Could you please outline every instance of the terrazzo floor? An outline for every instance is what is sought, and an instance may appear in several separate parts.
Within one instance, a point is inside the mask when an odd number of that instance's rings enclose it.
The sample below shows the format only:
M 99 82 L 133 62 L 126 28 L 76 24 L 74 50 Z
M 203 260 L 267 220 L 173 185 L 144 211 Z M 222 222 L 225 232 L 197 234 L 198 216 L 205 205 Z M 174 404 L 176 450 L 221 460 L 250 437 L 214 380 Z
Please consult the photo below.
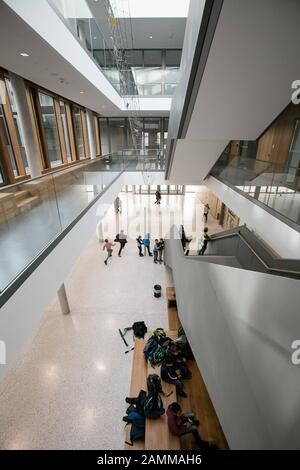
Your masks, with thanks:
M 193 194 L 182 196 L 164 196 L 160 208 L 153 205 L 153 196 L 145 196 L 122 193 L 123 210 L 122 215 L 116 218 L 112 208 L 108 213 L 103 225 L 104 234 L 114 238 L 116 228 L 124 228 L 132 236 L 125 248 L 123 257 L 118 259 L 116 250 L 107 267 L 103 264 L 104 254 L 95 234 L 91 239 L 65 283 L 72 314 L 64 316 L 60 313 L 58 303 L 55 298 L 44 315 L 37 330 L 27 342 L 15 363 L 0 384 L 0 449 L 124 449 L 124 424 L 122 420 L 126 407 L 124 399 L 129 392 L 132 360 L 132 352 L 125 354 L 126 348 L 117 330 L 133 325 L 135 321 L 144 320 L 149 329 L 160 327 L 167 328 L 167 303 L 164 295 L 159 299 L 153 298 L 153 284 L 162 284 L 162 293 L 171 282 L 169 271 L 162 265 L 154 265 L 152 257 L 138 257 L 134 236 L 150 227 L 153 236 L 164 236 L 164 215 L 171 210 L 179 216 L 185 214 L 184 222 L 191 228 L 195 221 L 197 195 Z M 211 233 L 221 229 L 210 217 L 209 225 Z M 126 339 L 132 344 L 132 334 L 128 332 Z

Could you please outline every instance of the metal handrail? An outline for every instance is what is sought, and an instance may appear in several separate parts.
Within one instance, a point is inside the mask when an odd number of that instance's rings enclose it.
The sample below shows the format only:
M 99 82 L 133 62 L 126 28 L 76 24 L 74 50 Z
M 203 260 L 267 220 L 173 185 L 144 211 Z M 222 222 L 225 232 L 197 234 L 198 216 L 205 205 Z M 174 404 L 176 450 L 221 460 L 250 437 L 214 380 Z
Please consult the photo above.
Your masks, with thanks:
M 238 233 L 227 234 L 229 235 L 216 236 L 210 240 L 213 241 L 238 236 L 247 246 L 256 257 L 264 266 L 268 271 L 291 274 L 300 276 L 300 271 L 295 271 L 286 269 L 276 268 L 269 266 L 254 249 L 240 232 L 236 232 Z
M 60 173 L 64 172 L 73 168 L 79 168 L 82 166 L 89 165 L 97 161 L 99 161 L 105 158 L 109 155 L 111 155 L 112 154 L 108 154 L 100 156 L 94 158 L 87 161 L 79 161 L 74 164 L 69 165 L 63 168 L 47 172 L 47 173 L 15 183 L 7 185 L 0 187 L 0 192 L 7 192 L 7 190 L 25 184 L 30 183 L 37 180 L 51 176 L 54 174 Z

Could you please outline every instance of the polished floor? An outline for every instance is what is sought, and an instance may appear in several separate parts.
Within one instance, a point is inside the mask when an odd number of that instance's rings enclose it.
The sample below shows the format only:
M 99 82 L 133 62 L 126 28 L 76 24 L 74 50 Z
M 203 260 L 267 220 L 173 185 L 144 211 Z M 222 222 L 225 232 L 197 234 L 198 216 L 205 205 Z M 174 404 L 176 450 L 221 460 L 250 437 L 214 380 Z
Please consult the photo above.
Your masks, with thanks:
M 57 300 L 53 300 L 34 335 L 27 342 L 15 363 L 0 384 L 0 420 L 1 424 L 0 449 L 122 449 L 124 445 L 124 428 L 122 420 L 126 407 L 124 399 L 129 392 L 131 371 L 132 353 L 125 354 L 126 348 L 117 330 L 130 326 L 135 321 L 144 320 L 149 329 L 168 326 L 167 305 L 165 296 L 159 299 L 153 298 L 153 284 L 160 283 L 163 291 L 171 282 L 168 270 L 162 265 L 155 265 L 150 257 L 138 258 L 135 236 L 149 230 L 152 237 L 164 236 L 169 221 L 184 220 L 186 232 L 191 234 L 197 223 L 197 211 L 199 211 L 199 225 L 203 224 L 201 213 L 203 206 L 197 204 L 197 197 L 194 193 L 183 196 L 163 196 L 161 207 L 154 206 L 154 196 L 136 196 L 122 192 L 122 214 L 116 217 L 112 208 L 108 213 L 103 224 L 104 235 L 113 238 L 118 227 L 124 229 L 129 235 L 129 242 L 126 246 L 122 258 L 118 258 L 115 253 L 108 266 L 104 265 L 104 253 L 95 233 L 65 283 L 72 313 L 64 317 L 60 312 Z M 217 223 L 210 218 L 209 225 L 211 233 L 219 229 Z M 130 345 L 134 342 L 129 331 L 127 338 Z

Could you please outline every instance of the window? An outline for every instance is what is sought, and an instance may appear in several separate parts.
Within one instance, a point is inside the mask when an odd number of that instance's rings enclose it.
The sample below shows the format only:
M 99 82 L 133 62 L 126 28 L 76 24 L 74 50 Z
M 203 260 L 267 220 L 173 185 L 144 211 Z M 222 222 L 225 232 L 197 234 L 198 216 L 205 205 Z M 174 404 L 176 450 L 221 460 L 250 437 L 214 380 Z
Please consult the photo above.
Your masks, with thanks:
M 45 137 L 48 153 L 51 168 L 58 166 L 62 164 L 62 157 L 60 147 L 56 115 L 55 112 L 54 101 L 52 97 L 43 93 L 39 93 L 39 98 L 41 113 L 41 115 L 45 133 Z
M 26 174 L 29 175 L 30 171 L 28 163 L 25 149 L 24 144 L 22 140 L 21 133 L 21 128 L 16 106 L 15 101 L 13 89 L 10 80 L 6 78 L 5 82 L 6 82 L 7 89 L 13 117 L 15 127 L 19 146 Z
M 107 118 L 100 118 L 99 120 L 100 124 L 101 144 L 101 151 L 102 155 L 106 155 L 110 153 L 109 138 L 108 122 Z
M 5 151 L 5 146 L 7 150 L 6 161 L 7 163 L 7 156 L 9 159 L 10 163 L 12 167 L 14 177 L 20 176 L 19 175 L 19 171 L 15 157 L 13 148 L 11 142 L 10 136 L 8 131 L 7 124 L 4 112 L 3 106 L 1 104 L 0 107 L 0 133 L 2 144 L 3 154 Z M 14 181 L 10 181 L 8 182 L 12 182 Z
M 77 148 L 79 159 L 81 160 L 85 158 L 85 152 L 84 143 L 83 132 L 81 116 L 81 111 L 78 107 L 74 106 L 73 108 L 74 126 Z
M 70 141 L 70 137 L 69 133 L 67 116 L 66 107 L 65 103 L 62 101 L 60 101 L 60 117 L 62 124 L 63 134 L 65 146 L 66 156 L 67 163 L 72 161 L 72 155 Z
M 1 171 L 0 184 L 10 184 L 15 183 L 17 178 L 18 179 L 26 177 L 29 172 L 28 164 L 23 145 L 22 144 L 17 112 L 10 81 L 2 74 L 0 77 L 0 138 L 1 166 L 0 173 Z

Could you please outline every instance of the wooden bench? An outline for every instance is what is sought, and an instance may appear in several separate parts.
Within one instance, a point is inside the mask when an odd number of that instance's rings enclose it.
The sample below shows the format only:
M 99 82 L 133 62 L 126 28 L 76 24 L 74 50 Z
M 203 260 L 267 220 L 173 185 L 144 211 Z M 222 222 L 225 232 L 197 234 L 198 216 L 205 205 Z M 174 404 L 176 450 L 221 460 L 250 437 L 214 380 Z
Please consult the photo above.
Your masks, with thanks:
M 177 307 L 175 292 L 174 288 L 172 287 L 167 287 L 166 290 L 166 295 L 168 303 L 168 316 L 169 326 L 170 330 L 174 331 L 179 329 L 181 325 L 178 314 Z
M 179 437 L 172 435 L 169 430 L 166 413 L 158 419 L 146 419 L 145 446 L 145 450 L 180 450 L 180 441 Z M 176 389 L 175 385 L 162 381 L 162 386 L 164 391 L 167 395 L 172 392 L 169 397 L 162 397 L 165 411 L 171 403 L 177 401 Z M 160 367 L 153 368 L 148 361 L 147 370 L 147 376 L 150 374 L 158 374 L 160 377 Z M 167 336 L 173 339 L 177 339 L 177 331 L 166 331 Z
M 136 339 L 135 341 L 133 359 L 132 371 L 130 391 L 130 397 L 137 397 L 141 389 L 147 391 L 147 364 L 144 358 L 143 350 L 145 345 L 145 340 L 140 339 Z M 125 450 L 145 450 L 145 442 L 141 440 L 135 442 L 133 446 L 125 444 Z M 130 433 L 131 425 L 127 425 L 125 428 L 125 441 L 130 442 Z

